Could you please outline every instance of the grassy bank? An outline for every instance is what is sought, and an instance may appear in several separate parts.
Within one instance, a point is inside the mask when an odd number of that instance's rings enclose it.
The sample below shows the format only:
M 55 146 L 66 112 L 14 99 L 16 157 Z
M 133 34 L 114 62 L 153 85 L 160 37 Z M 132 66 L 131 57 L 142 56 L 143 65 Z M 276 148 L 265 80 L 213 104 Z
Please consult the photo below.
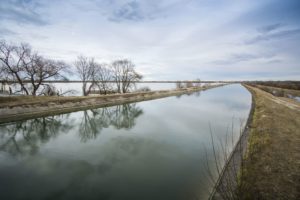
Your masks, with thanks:
M 247 150 L 243 168 L 243 176 L 240 177 L 240 199 L 299 199 L 300 195 L 300 122 L 300 103 L 293 100 L 282 97 L 276 97 L 269 93 L 257 88 L 247 86 L 248 90 L 252 93 L 255 101 L 255 108 L 249 137 Z
M 179 95 L 201 91 L 221 86 L 222 85 L 211 85 L 213 86 L 200 87 L 196 87 L 173 90 L 162 90 L 158 91 L 142 92 L 121 94 L 103 95 L 99 96 L 77 97 L 34 97 L 30 96 L 10 97 L 0 97 L 0 123 L 15 121 L 34 118 L 66 113 L 71 112 L 88 109 L 109 106 L 117 105 L 127 103 L 149 100 Z

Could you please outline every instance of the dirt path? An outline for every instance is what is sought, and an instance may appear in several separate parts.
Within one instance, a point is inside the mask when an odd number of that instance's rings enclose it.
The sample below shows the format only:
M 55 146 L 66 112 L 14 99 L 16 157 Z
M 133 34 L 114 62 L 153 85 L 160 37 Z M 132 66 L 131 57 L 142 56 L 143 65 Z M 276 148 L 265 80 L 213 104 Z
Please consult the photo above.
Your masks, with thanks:
M 283 105 L 291 109 L 300 111 L 300 103 L 293 100 L 287 99 L 289 98 L 280 97 L 276 97 L 272 96 L 274 97 L 270 98 L 273 102 Z

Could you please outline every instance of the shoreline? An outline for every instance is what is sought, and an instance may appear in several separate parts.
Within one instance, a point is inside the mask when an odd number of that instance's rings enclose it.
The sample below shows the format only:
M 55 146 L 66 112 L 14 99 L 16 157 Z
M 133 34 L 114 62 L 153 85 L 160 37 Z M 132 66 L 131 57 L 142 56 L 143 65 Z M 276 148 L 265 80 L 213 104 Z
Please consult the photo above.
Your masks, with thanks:
M 242 160 L 242 158 L 245 154 L 247 150 L 248 146 L 248 142 L 249 136 L 253 122 L 253 119 L 256 106 L 256 102 L 254 96 L 248 86 L 244 84 L 241 85 L 250 92 L 251 96 L 251 105 L 247 120 L 238 140 L 230 154 L 225 164 L 222 169 L 221 173 L 213 189 L 209 198 L 210 199 L 227 199 L 223 197 L 225 196 L 229 196 L 232 194 L 227 194 L 229 190 L 231 192 L 232 189 L 236 189 L 238 184 L 236 177 L 238 177 L 239 170 L 241 166 Z
M 46 102 L 39 102 L 22 104 L 18 105 L 18 104 L 11 106 L 2 106 L 0 103 L 0 124 L 17 121 L 35 118 L 67 113 L 83 110 L 95 108 L 105 107 L 123 104 L 128 103 L 138 102 L 151 100 L 173 96 L 191 93 L 199 91 L 203 91 L 214 88 L 223 86 L 226 84 L 222 84 L 218 85 L 215 85 L 203 87 L 198 87 L 188 88 L 173 90 L 162 90 L 146 92 L 131 93 L 119 94 L 107 95 L 83 97 L 62 97 L 54 98 Z

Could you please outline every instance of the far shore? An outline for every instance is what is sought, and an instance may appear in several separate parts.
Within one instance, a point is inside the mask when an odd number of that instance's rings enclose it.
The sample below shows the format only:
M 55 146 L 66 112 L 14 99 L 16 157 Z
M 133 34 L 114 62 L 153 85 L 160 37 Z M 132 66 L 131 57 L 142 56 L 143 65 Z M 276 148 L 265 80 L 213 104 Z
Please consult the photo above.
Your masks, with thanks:
M 31 96 L 5 97 L 0 97 L 0 123 L 4 123 L 23 120 L 54 115 L 89 109 L 96 108 L 118 105 L 128 103 L 144 101 L 179 95 L 191 93 L 199 91 L 203 91 L 209 89 L 226 85 L 224 84 L 217 85 L 213 85 L 207 86 L 186 88 L 171 90 L 163 90 L 144 92 L 136 92 L 121 94 L 115 94 L 94 96 L 80 97 L 74 97 L 76 96 L 68 97 L 55 96 L 53 97 L 41 96 L 35 97 Z

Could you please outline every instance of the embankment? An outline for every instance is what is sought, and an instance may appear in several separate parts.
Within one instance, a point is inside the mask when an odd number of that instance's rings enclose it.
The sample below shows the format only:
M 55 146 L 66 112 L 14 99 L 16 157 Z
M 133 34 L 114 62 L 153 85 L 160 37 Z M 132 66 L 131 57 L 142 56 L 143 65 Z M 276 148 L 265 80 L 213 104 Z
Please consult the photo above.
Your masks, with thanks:
M 277 97 L 256 87 L 247 86 L 245 87 L 251 92 L 253 100 L 253 113 L 239 142 L 233 152 L 224 168 L 224 170 L 217 183 L 212 199 L 299 199 L 300 195 L 299 189 L 300 185 L 300 102 L 284 97 Z
M 268 200 L 275 199 L 299 199 L 300 195 L 300 122 L 300 103 L 295 100 L 283 97 L 277 97 L 260 89 L 252 87 L 247 87 L 255 99 L 256 104 L 248 142 L 248 148 L 245 157 L 243 169 L 243 174 L 240 178 L 240 199 L 264 199 Z
M 89 109 L 122 104 L 156 99 L 173 96 L 196 92 L 218 87 L 224 85 L 210 85 L 212 86 L 198 87 L 188 88 L 173 90 L 165 90 L 145 92 L 131 93 L 122 94 L 104 95 L 99 96 L 79 97 L 55 97 L 47 98 L 37 97 L 36 99 L 33 97 L 29 99 L 22 100 L 22 97 L 17 97 L 21 99 L 12 99 L 15 101 L 7 102 L 7 101 L 0 103 L 0 123 L 3 123 L 40 117 L 49 116 L 59 114 Z

